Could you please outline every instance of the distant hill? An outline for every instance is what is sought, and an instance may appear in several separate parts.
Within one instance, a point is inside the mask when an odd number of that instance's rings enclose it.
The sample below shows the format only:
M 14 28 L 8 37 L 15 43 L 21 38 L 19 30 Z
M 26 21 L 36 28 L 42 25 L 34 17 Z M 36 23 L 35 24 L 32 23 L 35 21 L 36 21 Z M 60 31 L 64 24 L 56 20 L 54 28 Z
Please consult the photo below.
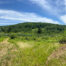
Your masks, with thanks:
M 35 30 L 39 28 L 43 30 L 41 31 L 48 33 L 52 32 L 57 33 L 64 32 L 66 30 L 66 26 L 64 25 L 53 24 L 47 23 L 34 23 L 28 22 L 30 23 L 25 22 L 27 23 L 21 23 L 14 25 L 4 26 L 0 26 L 0 32 L 7 32 L 5 33 L 13 32 L 17 32 L 15 33 L 20 32 L 28 32 L 28 33 L 33 31 L 31 30 Z

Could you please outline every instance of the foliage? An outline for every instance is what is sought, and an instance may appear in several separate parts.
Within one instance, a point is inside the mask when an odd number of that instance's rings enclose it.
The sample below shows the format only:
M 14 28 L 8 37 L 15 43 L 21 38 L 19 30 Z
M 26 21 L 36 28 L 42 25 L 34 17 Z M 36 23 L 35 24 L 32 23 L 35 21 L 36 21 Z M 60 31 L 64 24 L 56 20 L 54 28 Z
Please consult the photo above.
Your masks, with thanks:
M 32 30 L 34 30 L 36 34 L 37 31 L 35 31 L 37 27 L 38 29 L 39 34 L 40 33 L 42 29 L 42 33 L 48 34 L 55 33 L 62 33 L 66 30 L 66 26 L 62 25 L 55 24 L 43 23 L 23 23 L 14 25 L 6 26 L 1 26 L 0 28 L 0 32 L 10 33 L 14 32 L 15 33 L 20 32 L 29 33 L 33 33 Z
M 64 36 L 60 39 L 59 43 L 62 44 L 66 44 L 66 36 Z
M 15 39 L 16 37 L 16 35 L 15 34 L 11 34 L 10 37 L 10 39 Z
M 41 27 L 40 29 L 39 27 L 37 33 L 40 34 L 42 33 Z
M 65 39 L 66 33 L 66 26 L 62 25 L 53 24 L 45 23 L 20 23 L 22 24 L 18 24 L 9 26 L 1 26 L 0 28 L 0 32 L 1 38 L 0 36 L 0 41 L 3 41 L 4 40 L 3 36 L 10 37 L 10 40 L 9 38 L 7 42 L 6 40 L 4 44 L 0 43 L 0 51 L 1 49 L 0 53 L 2 54 L 2 58 L 0 55 L 0 66 L 4 66 L 2 65 L 8 66 L 12 66 L 10 65 L 14 66 L 59 66 L 62 64 L 62 66 L 66 66 L 66 65 L 63 65 L 64 63 L 66 64 L 65 62 L 66 58 L 66 54 L 62 57 L 59 58 L 61 59 L 55 58 L 56 59 L 51 59 L 47 64 L 47 65 L 46 64 L 46 62 L 49 56 L 61 46 L 62 43 L 62 46 L 64 45 L 63 43 L 66 43 L 66 37 Z M 24 44 L 28 46 L 31 46 L 27 48 L 28 47 L 24 47 Z M 22 48 L 20 47 L 23 46 Z M 63 36 L 64 34 L 64 38 Z M 61 44 L 59 44 L 60 42 Z M 3 54 L 2 52 L 3 51 Z M 6 55 L 3 55 L 4 54 Z

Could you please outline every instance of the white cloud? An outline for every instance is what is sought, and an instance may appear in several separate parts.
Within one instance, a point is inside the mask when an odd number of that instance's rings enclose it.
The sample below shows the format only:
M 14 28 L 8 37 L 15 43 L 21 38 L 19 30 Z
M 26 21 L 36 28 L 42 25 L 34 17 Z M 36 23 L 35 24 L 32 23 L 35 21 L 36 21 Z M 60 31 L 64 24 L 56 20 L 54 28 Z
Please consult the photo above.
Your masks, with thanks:
M 36 4 L 37 4 L 41 7 L 43 8 L 50 9 L 50 7 L 48 7 L 49 5 L 47 1 L 45 0 L 29 0 L 31 1 Z
M 47 10 L 51 10 L 49 3 L 45 0 L 29 0 L 34 4 L 35 3 L 36 4 L 42 8 Z
M 47 13 L 51 13 L 50 14 L 55 16 L 64 23 L 66 24 L 66 0 L 28 0 L 30 1 L 34 4 L 37 4 L 39 6 L 43 9 L 49 12 Z
M 0 19 L 11 20 L 22 22 L 43 22 L 50 23 L 59 24 L 59 22 L 48 18 L 47 17 L 43 17 L 38 15 L 34 13 L 29 13 L 21 12 L 21 13 L 16 11 L 10 10 L 0 10 Z
M 0 26 L 5 25 L 12 25 L 12 23 L 5 23 L 7 24 L 3 23 L 0 23 Z
M 66 15 L 64 15 L 59 18 L 66 24 Z
M 41 7 L 41 8 L 46 10 L 52 14 L 57 16 L 63 14 L 65 14 L 66 10 L 66 0 L 60 0 L 62 1 L 58 0 L 29 0 L 33 3 L 36 4 Z

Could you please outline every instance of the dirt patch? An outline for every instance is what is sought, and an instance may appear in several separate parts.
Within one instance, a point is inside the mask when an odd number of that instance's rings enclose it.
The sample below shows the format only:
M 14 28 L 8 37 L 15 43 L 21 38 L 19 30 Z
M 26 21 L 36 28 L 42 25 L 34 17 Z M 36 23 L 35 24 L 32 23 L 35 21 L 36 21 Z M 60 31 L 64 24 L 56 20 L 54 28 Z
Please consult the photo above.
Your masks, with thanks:
M 9 42 L 8 41 L 9 39 L 8 38 L 4 40 L 0 43 L 3 44 L 8 44 Z
M 0 66 L 13 66 L 11 65 L 12 63 L 12 59 L 16 57 L 15 51 L 16 53 L 18 51 L 16 45 L 12 44 L 13 43 L 8 42 L 9 38 L 7 38 L 1 42 L 0 43 Z
M 1 51 L 0 49 L 0 58 L 4 56 L 5 54 L 6 56 L 7 51 L 6 47 L 5 49 L 4 47 Z
M 0 59 L 7 54 L 10 49 L 13 50 L 10 48 L 13 48 L 13 43 L 12 45 L 9 41 L 8 43 L 9 38 L 7 38 L 1 42 L 0 43 Z
M 21 48 L 28 48 L 33 46 L 27 43 L 22 42 L 18 42 L 17 45 Z
M 6 47 L 8 43 L 9 45 L 8 40 L 8 39 L 5 40 L 2 40 L 4 41 L 0 43 L 0 58 L 1 58 L 5 55 L 7 54 L 7 47 Z
M 47 64 L 48 62 L 49 61 L 54 58 L 58 59 L 59 57 L 63 55 L 66 51 L 66 45 L 63 46 L 54 51 L 53 52 L 48 58 L 46 62 Z

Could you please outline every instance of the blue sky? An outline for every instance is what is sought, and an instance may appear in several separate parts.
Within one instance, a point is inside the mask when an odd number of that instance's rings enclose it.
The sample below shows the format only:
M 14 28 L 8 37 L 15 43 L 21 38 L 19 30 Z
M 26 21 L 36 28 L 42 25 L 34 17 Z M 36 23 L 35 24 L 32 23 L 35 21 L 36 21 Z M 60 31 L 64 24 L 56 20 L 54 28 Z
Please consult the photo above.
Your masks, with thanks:
M 66 0 L 0 0 L 0 25 L 8 25 L 20 23 L 25 22 L 43 22 L 57 24 L 66 24 Z

